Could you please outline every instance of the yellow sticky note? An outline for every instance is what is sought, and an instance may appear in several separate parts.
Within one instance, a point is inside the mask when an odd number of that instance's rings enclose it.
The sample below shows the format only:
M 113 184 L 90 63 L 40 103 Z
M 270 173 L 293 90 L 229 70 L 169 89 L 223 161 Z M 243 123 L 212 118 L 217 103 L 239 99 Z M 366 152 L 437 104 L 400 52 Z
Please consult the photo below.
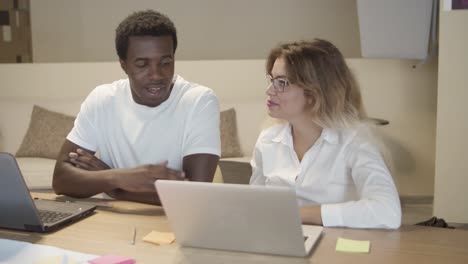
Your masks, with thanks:
M 353 253 L 369 253 L 370 247 L 370 241 L 351 240 L 351 239 L 337 238 L 336 248 L 337 253 L 338 252 Z
M 143 241 L 155 244 L 157 245 L 170 244 L 175 240 L 175 237 L 173 233 L 168 232 L 164 232 L 152 231 L 143 238 Z
M 80 264 L 75 259 L 71 258 L 66 255 L 61 255 L 63 256 L 57 256 L 47 257 L 34 262 L 32 263 L 35 264 L 61 264 L 65 263 L 70 264 Z

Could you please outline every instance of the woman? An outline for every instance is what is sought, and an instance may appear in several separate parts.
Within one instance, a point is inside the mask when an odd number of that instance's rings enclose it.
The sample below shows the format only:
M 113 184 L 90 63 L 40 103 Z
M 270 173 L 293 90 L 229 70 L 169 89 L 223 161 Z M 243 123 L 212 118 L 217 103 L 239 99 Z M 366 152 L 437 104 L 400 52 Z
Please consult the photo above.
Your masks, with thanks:
M 317 39 L 311 42 L 294 42 L 281 45 L 271 51 L 267 60 L 266 68 L 270 84 L 266 92 L 268 112 L 271 117 L 287 121 L 262 131 L 257 141 L 251 163 L 253 171 L 249 184 L 272 186 L 289 186 L 295 189 L 303 223 L 327 226 L 337 226 L 357 228 L 384 228 L 397 229 L 401 223 L 401 209 L 398 194 L 389 171 L 377 147 L 372 143 L 370 131 L 365 123 L 366 116 L 362 102 L 359 88 L 340 51 L 328 41 Z

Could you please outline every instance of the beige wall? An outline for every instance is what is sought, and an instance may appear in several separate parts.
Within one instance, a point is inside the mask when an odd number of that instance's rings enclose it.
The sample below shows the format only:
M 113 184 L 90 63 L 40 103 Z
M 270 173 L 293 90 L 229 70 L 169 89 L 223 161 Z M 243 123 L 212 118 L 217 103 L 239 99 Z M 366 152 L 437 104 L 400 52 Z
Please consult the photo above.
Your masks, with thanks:
M 435 141 L 436 114 L 437 78 L 437 64 L 435 60 L 415 68 L 411 67 L 417 62 L 410 60 L 400 60 L 352 59 L 348 61 L 350 67 L 354 71 L 361 86 L 363 99 L 369 116 L 387 119 L 391 123 L 386 126 L 382 126 L 377 129 L 393 160 L 393 173 L 400 195 L 409 196 L 432 196 L 434 183 Z
M 134 1 L 122 0 L 41 0 L 31 2 L 32 37 L 34 62 L 106 61 L 115 61 L 114 40 L 115 28 L 121 20 L 133 11 L 151 8 L 156 9 L 168 15 L 174 22 L 178 30 L 180 46 L 177 52 L 178 59 L 189 60 L 220 59 L 264 59 L 269 48 L 281 41 L 319 37 L 327 39 L 335 43 L 347 57 L 360 57 L 359 32 L 355 0 L 293 0 L 289 1 L 277 0 L 198 0 L 194 1 L 176 0 L 138 0 Z
M 40 0 L 31 3 L 34 58 L 36 62 L 91 61 L 116 61 L 113 43 L 115 26 L 131 11 L 149 8 L 157 9 L 169 15 L 178 26 L 180 45 L 177 54 L 179 60 L 233 59 L 263 59 L 270 47 L 280 40 L 320 37 L 332 40 L 348 58 L 360 57 L 359 33 L 355 0 L 251 0 L 199 0 L 195 1 L 167 0 L 156 1 L 150 0 L 131 1 L 121 0 Z M 431 196 L 434 192 L 435 141 L 437 98 L 437 61 L 433 60 L 415 69 L 411 67 L 417 62 L 409 60 L 382 60 L 348 59 L 350 66 L 356 73 L 362 87 L 364 99 L 369 115 L 390 120 L 390 125 L 377 128 L 394 159 L 393 171 L 401 195 Z M 179 64 L 179 69 L 186 73 L 188 78 L 217 88 L 227 81 L 220 80 L 209 83 L 204 82 L 205 77 L 212 81 L 214 73 L 227 78 L 258 78 L 250 73 L 234 69 L 240 62 L 221 64 L 215 67 L 208 61 L 198 65 L 206 65 L 195 70 L 184 68 L 192 62 Z M 234 89 L 228 89 L 222 92 L 228 98 L 260 98 L 264 93 L 257 90 L 238 92 Z M 252 60 L 247 68 L 251 69 L 251 63 L 263 68 L 263 64 Z
M 434 214 L 449 221 L 456 222 L 468 223 L 468 139 L 468 112 L 467 108 L 468 94 L 468 31 L 466 27 L 468 23 L 468 10 L 459 11 L 440 11 L 439 60 L 438 104 L 437 123 L 437 143 L 434 206 Z

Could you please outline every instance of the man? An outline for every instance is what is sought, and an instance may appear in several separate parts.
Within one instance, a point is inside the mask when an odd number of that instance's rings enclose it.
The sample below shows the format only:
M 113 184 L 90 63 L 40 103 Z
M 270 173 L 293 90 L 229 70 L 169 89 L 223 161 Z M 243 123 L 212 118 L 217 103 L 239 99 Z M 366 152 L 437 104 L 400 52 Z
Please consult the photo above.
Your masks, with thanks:
M 73 129 L 68 135 L 63 145 L 56 163 L 53 180 L 53 188 L 56 193 L 77 197 L 89 197 L 103 192 L 115 198 L 153 204 L 161 204 L 153 184 L 158 179 L 203 181 L 212 181 L 220 155 L 219 116 L 219 104 L 212 90 L 186 81 L 181 77 L 174 74 L 174 57 L 177 44 L 176 30 L 170 19 L 161 13 L 149 10 L 133 13 L 121 22 L 116 31 L 116 47 L 121 67 L 129 78 L 96 87 L 82 104 Z M 97 150 L 99 158 L 95 156 Z

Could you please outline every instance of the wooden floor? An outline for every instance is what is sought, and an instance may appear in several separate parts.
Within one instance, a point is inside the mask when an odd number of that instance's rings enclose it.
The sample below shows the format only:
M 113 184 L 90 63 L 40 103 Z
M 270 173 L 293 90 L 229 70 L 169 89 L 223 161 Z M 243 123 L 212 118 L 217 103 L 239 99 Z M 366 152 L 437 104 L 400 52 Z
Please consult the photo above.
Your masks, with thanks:
M 415 224 L 429 219 L 433 216 L 432 211 L 432 204 L 403 204 L 402 207 L 402 223 L 405 224 Z
M 419 222 L 425 221 L 429 219 L 434 216 L 432 212 L 433 207 L 431 203 L 407 203 L 403 202 L 402 209 L 402 224 L 415 224 Z M 458 229 L 464 229 L 468 230 L 468 223 L 461 224 L 459 223 L 449 223 L 450 226 L 453 226 Z M 442 216 L 437 215 L 436 217 L 441 218 L 445 218 Z

